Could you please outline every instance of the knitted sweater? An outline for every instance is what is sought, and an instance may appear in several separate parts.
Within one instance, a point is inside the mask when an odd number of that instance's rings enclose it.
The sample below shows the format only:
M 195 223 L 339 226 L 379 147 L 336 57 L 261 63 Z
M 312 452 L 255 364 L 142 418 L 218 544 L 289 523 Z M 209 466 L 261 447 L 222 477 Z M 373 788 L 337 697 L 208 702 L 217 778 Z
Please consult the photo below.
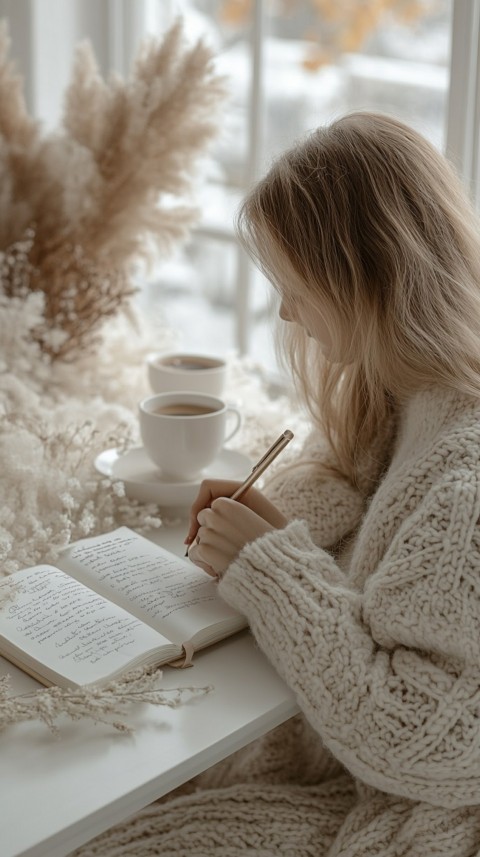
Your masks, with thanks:
M 156 850 L 140 852 L 182 855 L 315 855 L 319 857 L 471 857 L 480 853 L 480 448 L 480 402 L 454 392 L 431 390 L 414 395 L 402 412 L 387 470 L 379 480 L 380 457 L 372 453 L 358 491 L 339 478 L 322 476 L 316 463 L 320 447 L 308 446 L 310 461 L 276 476 L 268 492 L 291 522 L 245 546 L 218 584 L 222 597 L 246 616 L 258 644 L 295 693 L 307 722 L 298 718 L 200 778 L 195 792 L 164 801 L 153 822 L 152 808 L 137 816 L 150 824 Z M 349 547 L 340 558 L 335 547 L 350 534 Z
M 321 483 L 299 471 L 296 484 L 291 471 L 269 493 L 293 520 L 283 531 L 275 531 L 246 546 L 227 571 L 218 589 L 225 599 L 246 615 L 259 645 L 297 695 L 299 705 L 332 754 L 360 781 L 395 796 L 429 803 L 429 814 L 439 823 L 445 816 L 443 809 L 480 806 L 480 402 L 455 393 L 433 390 L 414 395 L 402 414 L 390 465 L 372 498 L 360 498 L 345 483 L 333 491 L 328 481 Z M 321 545 L 331 545 L 358 525 L 360 503 L 366 502 L 365 514 L 353 542 L 345 572 Z M 478 844 L 480 852 L 480 808 Z

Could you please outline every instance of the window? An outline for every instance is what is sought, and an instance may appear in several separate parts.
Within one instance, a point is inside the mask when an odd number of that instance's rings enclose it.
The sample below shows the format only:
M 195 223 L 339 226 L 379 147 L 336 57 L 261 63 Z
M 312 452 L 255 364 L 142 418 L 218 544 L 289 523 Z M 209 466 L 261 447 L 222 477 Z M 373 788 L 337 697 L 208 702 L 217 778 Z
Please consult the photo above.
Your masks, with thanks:
M 232 227 L 235 209 L 251 181 L 265 170 L 274 155 L 307 130 L 350 109 L 376 109 L 393 114 L 413 125 L 453 159 L 474 195 L 478 186 L 480 115 L 480 65 L 479 60 L 480 0 L 312 0 L 106 0 L 101 4 L 93 0 L 0 0 L 0 14 L 10 18 L 14 54 L 24 72 L 31 109 L 51 127 L 57 120 L 75 42 L 86 36 L 91 38 L 102 69 L 125 71 L 143 34 L 161 35 L 177 14 L 183 16 L 188 37 L 204 36 L 216 50 L 218 69 L 228 77 L 231 95 L 224 112 L 223 129 L 197 189 L 203 216 L 189 243 L 171 259 L 161 263 L 151 280 L 144 285 L 142 300 L 162 307 L 166 324 L 185 332 L 184 347 L 247 353 L 274 373 L 276 369 L 271 332 L 271 290 L 237 246 Z

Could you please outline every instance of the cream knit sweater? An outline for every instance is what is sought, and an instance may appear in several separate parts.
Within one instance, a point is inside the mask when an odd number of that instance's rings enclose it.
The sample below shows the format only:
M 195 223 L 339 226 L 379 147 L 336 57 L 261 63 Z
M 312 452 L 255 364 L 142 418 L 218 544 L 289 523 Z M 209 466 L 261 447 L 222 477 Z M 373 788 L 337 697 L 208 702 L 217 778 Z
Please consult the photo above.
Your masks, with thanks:
M 80 854 L 183 855 L 334 857 L 472 857 L 480 853 L 480 402 L 452 392 L 432 390 L 414 396 L 402 413 L 389 467 L 370 497 L 368 487 L 379 463 L 373 451 L 365 470 L 365 491 L 355 491 L 344 480 L 320 477 L 315 460 L 320 453 L 311 439 L 307 448 L 310 462 L 277 476 L 267 492 L 291 520 L 284 530 L 272 532 L 247 545 L 228 569 L 218 587 L 222 597 L 246 615 L 258 644 L 294 691 L 306 719 L 299 717 L 196 780 L 183 796 L 170 797 L 140 813 L 118 851 L 110 851 L 102 837 Z M 333 546 L 353 531 L 349 546 L 339 565 Z

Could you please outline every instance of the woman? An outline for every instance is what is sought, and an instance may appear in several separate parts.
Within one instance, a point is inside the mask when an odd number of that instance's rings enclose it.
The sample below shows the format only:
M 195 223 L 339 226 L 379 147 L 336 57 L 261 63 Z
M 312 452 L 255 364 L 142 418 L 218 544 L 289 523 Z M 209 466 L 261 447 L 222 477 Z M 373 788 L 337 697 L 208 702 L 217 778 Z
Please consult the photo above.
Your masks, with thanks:
M 287 356 L 315 426 L 299 460 L 276 474 L 264 495 L 252 488 L 240 503 L 227 499 L 235 483 L 205 482 L 193 507 L 188 541 L 191 560 L 219 578 L 219 593 L 246 616 L 259 646 L 296 694 L 302 715 L 197 780 L 190 794 L 168 799 L 138 817 L 151 824 L 151 842 L 141 854 L 298 855 L 369 857 L 469 857 L 480 852 L 480 235 L 477 220 L 450 167 L 432 146 L 411 129 L 387 116 L 356 112 L 318 130 L 278 159 L 265 178 L 254 187 L 240 211 L 239 230 L 247 247 L 281 295 L 280 316 L 289 322 Z

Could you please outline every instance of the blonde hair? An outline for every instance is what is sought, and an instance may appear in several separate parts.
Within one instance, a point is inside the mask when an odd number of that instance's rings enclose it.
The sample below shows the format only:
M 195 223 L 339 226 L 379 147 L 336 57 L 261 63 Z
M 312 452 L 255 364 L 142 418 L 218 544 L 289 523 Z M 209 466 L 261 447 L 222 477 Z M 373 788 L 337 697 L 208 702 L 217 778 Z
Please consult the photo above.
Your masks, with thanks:
M 296 324 L 289 325 L 284 343 L 294 378 L 315 422 L 322 426 L 338 458 L 340 472 L 355 482 L 357 455 L 372 443 L 381 425 L 413 391 L 432 385 L 458 389 L 474 396 L 480 396 L 480 235 L 478 221 L 457 176 L 444 157 L 417 132 L 392 117 L 357 111 L 316 130 L 277 159 L 265 177 L 257 183 L 242 204 L 237 221 L 238 235 L 252 257 L 287 300 L 318 307 L 340 342 L 340 362 L 327 361 L 318 345 Z

